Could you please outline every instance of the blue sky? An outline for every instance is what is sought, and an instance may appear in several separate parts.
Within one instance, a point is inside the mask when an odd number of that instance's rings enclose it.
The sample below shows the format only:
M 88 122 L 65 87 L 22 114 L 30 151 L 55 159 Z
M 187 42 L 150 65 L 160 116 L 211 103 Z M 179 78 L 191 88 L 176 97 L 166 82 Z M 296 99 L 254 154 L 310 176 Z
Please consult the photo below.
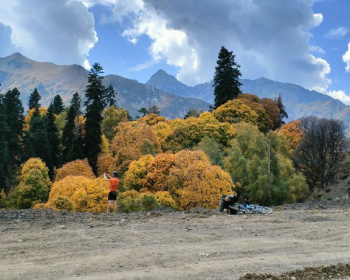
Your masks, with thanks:
M 234 52 L 236 60 L 241 66 L 242 78 L 255 79 L 263 77 L 278 81 L 292 83 L 327 94 L 350 105 L 350 22 L 348 14 L 350 10 L 350 0 L 169 0 L 12 0 L 0 0 L 0 57 L 4 57 L 18 51 L 29 58 L 38 61 L 47 61 L 59 64 L 80 64 L 87 68 L 95 62 L 100 62 L 106 74 L 115 74 L 145 83 L 159 68 L 175 76 L 185 84 L 192 85 L 210 81 L 213 77 L 218 53 L 222 45 Z

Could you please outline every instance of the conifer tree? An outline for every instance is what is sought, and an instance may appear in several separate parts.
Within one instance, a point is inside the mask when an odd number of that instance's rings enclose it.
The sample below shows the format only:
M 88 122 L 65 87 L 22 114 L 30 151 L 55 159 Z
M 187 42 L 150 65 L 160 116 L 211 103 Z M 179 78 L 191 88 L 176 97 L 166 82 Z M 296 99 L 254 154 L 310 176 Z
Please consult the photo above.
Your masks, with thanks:
M 283 120 L 285 118 L 289 119 L 288 118 L 288 115 L 286 111 L 285 107 L 282 101 L 282 97 L 280 93 L 277 99 L 275 99 L 275 100 L 279 109 L 279 121 L 277 127 L 277 128 L 281 126 L 285 123 Z
M 20 168 L 21 160 L 22 148 L 21 148 L 23 132 L 24 117 L 23 115 L 24 109 L 21 102 L 20 97 L 20 93 L 17 88 L 12 89 L 14 90 L 10 90 L 5 94 L 3 102 L 5 118 L 8 129 L 6 136 L 6 140 L 8 148 L 8 166 L 11 171 L 10 176 L 13 176 L 16 170 Z
M 33 92 L 30 94 L 29 101 L 28 105 L 29 109 L 28 111 L 34 108 L 38 108 L 42 105 L 38 102 L 40 101 L 41 97 L 38 91 L 37 92 L 37 88 L 35 88 Z
M 61 96 L 57 94 L 54 98 L 52 105 L 53 105 L 53 113 L 57 115 L 64 111 L 64 106 Z
M 105 106 L 105 88 L 102 83 L 103 77 L 100 75 L 103 73 L 103 69 L 99 63 L 95 63 L 92 67 L 88 79 L 88 84 L 85 92 L 86 102 L 85 101 L 86 108 L 86 112 L 85 119 L 86 117 L 85 128 L 85 136 L 84 141 L 85 155 L 87 159 L 95 174 L 97 174 L 97 164 L 98 154 L 100 153 L 101 137 L 102 134 L 101 131 L 102 113 Z
M 63 130 L 62 135 L 62 140 L 63 152 L 62 156 L 64 162 L 68 162 L 77 159 L 81 159 L 84 157 L 83 152 L 83 143 L 81 133 L 81 126 L 77 120 L 77 125 L 74 120 L 79 119 L 80 111 L 80 105 L 81 99 L 78 93 L 75 93 L 71 101 L 71 104 L 68 111 L 66 119 L 66 123 Z
M 54 170 L 55 166 L 57 168 L 60 164 L 60 158 L 61 154 L 60 141 L 59 137 L 58 130 L 55 123 L 54 108 L 53 104 L 51 103 L 48 109 L 46 117 L 47 125 L 47 136 L 49 147 L 48 152 L 49 150 L 49 156 L 48 154 L 49 162 L 47 165 L 49 169 L 49 174 L 51 179 L 53 179 L 54 174 Z M 51 163 L 51 165 L 48 164 Z
M 113 85 L 109 85 L 108 89 L 107 87 L 106 89 L 105 96 L 105 100 L 107 104 L 107 106 L 112 107 L 110 106 L 116 105 L 116 101 L 115 99 L 117 94 L 112 86 Z
M 213 83 L 215 97 L 214 102 L 214 110 L 220 106 L 230 100 L 234 99 L 241 93 L 240 86 L 242 85 L 239 81 L 239 77 L 242 75 L 239 69 L 240 65 L 235 62 L 235 56 L 232 51 L 230 52 L 224 47 L 222 47 L 219 53 L 216 69 L 214 77 L 214 85 Z
M 28 160 L 30 158 L 35 157 L 39 157 L 45 162 L 47 166 L 52 166 L 52 160 L 50 156 L 50 145 L 48 141 L 47 132 L 47 121 L 45 116 L 40 116 L 39 107 L 36 107 L 31 119 L 29 123 L 29 131 L 25 132 L 24 151 L 24 160 Z
M 5 119 L 5 115 L 3 103 L 3 97 L 1 93 L 0 95 L 0 191 L 5 188 L 5 184 L 8 174 L 7 162 L 8 158 L 7 151 L 7 147 L 6 136 L 8 129 Z

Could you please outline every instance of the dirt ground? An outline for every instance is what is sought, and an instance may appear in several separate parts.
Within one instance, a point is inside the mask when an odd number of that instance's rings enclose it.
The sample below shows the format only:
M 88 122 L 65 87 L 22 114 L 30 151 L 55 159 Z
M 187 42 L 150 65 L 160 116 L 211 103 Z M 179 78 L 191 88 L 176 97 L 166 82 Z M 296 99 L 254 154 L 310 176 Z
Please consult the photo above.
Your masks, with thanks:
M 49 210 L 20 210 L 16 211 L 0 210 L 0 279 L 8 280 L 17 279 L 192 279 L 350 279 L 350 199 L 339 201 L 290 205 L 274 208 L 273 214 L 265 215 L 257 214 L 235 215 L 221 214 L 214 210 L 197 209 L 189 212 L 174 212 L 167 209 L 129 214 L 101 214 L 56 212 Z M 311 266 L 311 272 L 306 270 L 301 270 Z

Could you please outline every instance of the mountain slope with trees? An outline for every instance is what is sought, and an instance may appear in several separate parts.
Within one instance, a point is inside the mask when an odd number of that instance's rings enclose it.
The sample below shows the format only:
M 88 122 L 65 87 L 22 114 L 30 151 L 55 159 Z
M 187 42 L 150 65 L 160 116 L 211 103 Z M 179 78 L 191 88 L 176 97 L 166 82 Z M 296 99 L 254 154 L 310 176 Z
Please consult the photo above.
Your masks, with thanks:
M 4 58 L 0 58 L 0 78 L 1 90 L 5 92 L 16 87 L 21 94 L 20 98 L 25 106 L 27 106 L 30 95 L 36 87 L 41 97 L 42 106 L 48 106 L 58 93 L 61 97 L 63 101 L 67 106 L 75 92 L 82 94 L 87 86 L 89 72 L 81 66 L 75 65 L 56 65 L 52 63 L 42 62 L 37 62 L 24 57 L 19 52 Z M 135 80 L 128 79 L 115 75 L 107 75 L 104 80 L 103 84 L 107 89 L 111 84 L 117 93 L 116 100 L 116 105 L 120 106 L 128 110 L 131 116 L 135 117 L 141 115 L 137 112 L 143 107 L 148 108 L 153 106 L 157 106 L 163 116 L 170 118 L 183 117 L 189 110 L 193 109 L 205 111 L 209 108 L 209 104 L 199 99 L 187 98 L 180 98 L 176 95 L 164 92 L 151 86 L 140 83 Z

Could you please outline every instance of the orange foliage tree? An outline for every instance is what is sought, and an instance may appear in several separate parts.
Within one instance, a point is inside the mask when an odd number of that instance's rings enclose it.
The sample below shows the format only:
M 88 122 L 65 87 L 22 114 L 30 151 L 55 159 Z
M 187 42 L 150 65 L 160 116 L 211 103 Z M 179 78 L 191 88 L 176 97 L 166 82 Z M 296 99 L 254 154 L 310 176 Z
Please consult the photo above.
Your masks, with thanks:
M 204 153 L 203 151 L 189 151 L 183 150 L 176 154 L 175 159 L 175 165 L 171 168 L 169 176 L 171 189 L 177 196 L 179 207 L 182 209 L 190 209 L 195 207 L 218 208 L 218 203 L 222 195 L 223 194 L 227 195 L 233 192 L 234 185 L 230 175 L 217 166 L 212 166 L 208 157 Z
M 290 144 L 293 149 L 296 149 L 304 135 L 305 134 L 303 129 L 301 125 L 301 121 L 299 120 L 295 120 L 297 121 L 293 121 L 287 124 L 281 125 L 283 126 L 279 129 L 278 133 L 283 135 L 286 137 Z
M 93 212 L 100 213 L 106 211 L 106 201 L 109 189 L 109 183 L 101 178 L 93 179 L 82 176 L 67 176 L 53 184 L 51 190 L 47 204 L 50 207 L 60 210 L 72 210 L 82 212 Z M 66 209 L 57 207 L 59 205 L 66 205 Z
M 75 160 L 64 165 L 59 169 L 57 171 L 56 178 L 55 176 L 55 181 L 57 181 L 61 180 L 67 176 L 83 176 L 89 178 L 95 178 L 95 176 L 87 160 Z
M 143 155 L 150 154 L 155 155 L 161 152 L 160 144 L 158 138 L 150 126 L 143 122 L 122 122 L 117 127 L 117 133 L 113 139 L 111 143 L 111 149 L 112 155 L 116 157 L 116 164 L 121 174 L 124 174 L 128 167 L 131 161 L 139 159 Z
M 101 154 L 98 158 L 97 167 L 98 165 L 98 175 L 102 175 L 105 173 L 110 173 L 114 171 L 115 169 L 115 159 L 112 155 L 108 154 Z
M 160 154 L 153 159 L 151 157 L 151 162 L 146 164 L 145 157 L 141 160 L 133 162 L 125 176 L 125 183 L 129 189 L 136 189 L 134 186 L 141 190 L 149 191 L 158 197 L 160 205 L 165 205 L 174 208 L 189 209 L 194 207 L 217 208 L 220 198 L 222 194 L 229 194 L 233 192 L 234 185 L 229 174 L 223 171 L 220 167 L 211 165 L 210 161 L 203 151 L 195 151 L 183 150 L 176 154 Z

